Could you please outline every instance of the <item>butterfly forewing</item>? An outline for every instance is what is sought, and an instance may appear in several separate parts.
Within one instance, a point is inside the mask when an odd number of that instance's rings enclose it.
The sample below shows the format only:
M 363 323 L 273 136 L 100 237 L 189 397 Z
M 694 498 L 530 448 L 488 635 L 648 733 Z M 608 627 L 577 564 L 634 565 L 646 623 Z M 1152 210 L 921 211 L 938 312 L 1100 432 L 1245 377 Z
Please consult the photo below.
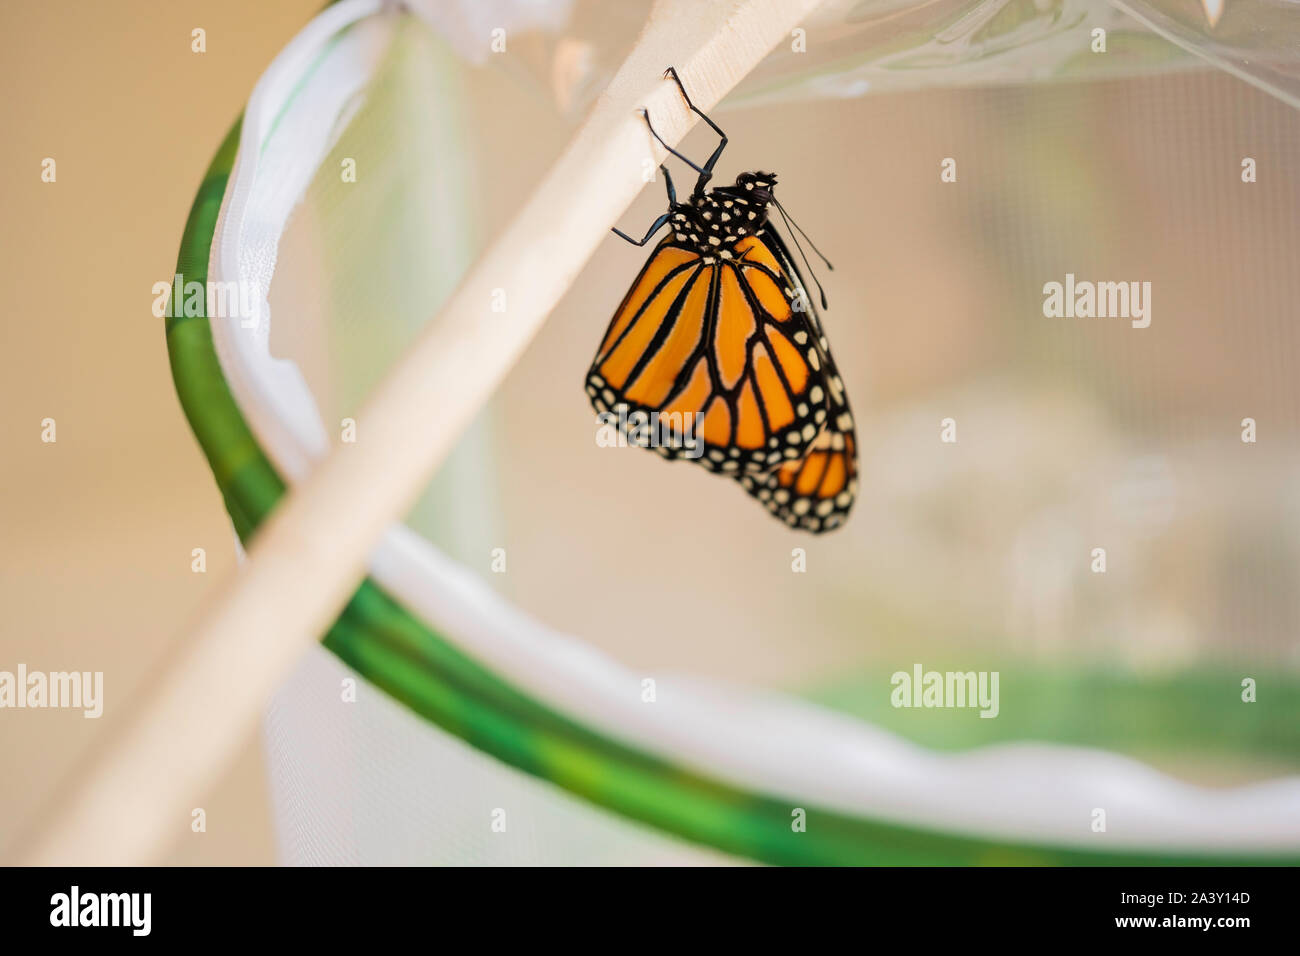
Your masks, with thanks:
M 746 474 L 764 473 L 782 462 L 797 460 L 806 453 L 832 411 L 818 341 L 820 333 L 796 300 L 801 285 L 758 238 L 749 236 L 711 257 L 676 242 L 671 235 L 658 245 L 613 317 L 588 374 L 587 391 L 597 411 L 610 412 L 645 438 L 655 435 L 657 450 L 668 458 L 687 457 L 718 471 Z

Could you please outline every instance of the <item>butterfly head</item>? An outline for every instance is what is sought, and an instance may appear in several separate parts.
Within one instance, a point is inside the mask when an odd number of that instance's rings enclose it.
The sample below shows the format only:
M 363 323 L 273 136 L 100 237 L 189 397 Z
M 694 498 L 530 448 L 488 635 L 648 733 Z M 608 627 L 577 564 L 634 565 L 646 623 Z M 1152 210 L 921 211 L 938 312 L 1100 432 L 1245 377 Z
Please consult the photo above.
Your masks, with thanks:
M 768 172 L 757 171 L 741 173 L 737 178 L 735 189 L 740 192 L 747 194 L 756 202 L 766 205 L 772 198 L 772 191 L 776 183 L 776 174 Z

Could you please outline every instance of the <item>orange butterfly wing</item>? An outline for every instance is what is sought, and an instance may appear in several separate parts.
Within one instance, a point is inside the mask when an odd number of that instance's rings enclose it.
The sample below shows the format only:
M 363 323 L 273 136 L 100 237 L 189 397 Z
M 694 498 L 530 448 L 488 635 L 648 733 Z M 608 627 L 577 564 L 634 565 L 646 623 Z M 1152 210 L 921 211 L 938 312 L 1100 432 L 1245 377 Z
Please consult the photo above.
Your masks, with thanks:
M 800 459 L 812 444 L 830 414 L 817 331 L 807 312 L 792 307 L 795 285 L 769 249 L 757 237 L 747 237 L 710 262 L 669 235 L 657 246 L 613 317 L 588 374 L 587 391 L 597 412 L 613 412 L 634 436 L 657 424 L 667 439 L 656 446 L 665 457 L 694 459 L 712 470 L 740 475 L 766 472 L 781 463 Z M 673 440 L 684 437 L 697 439 L 693 447 Z
M 833 422 L 822 431 L 804 457 L 779 466 L 766 476 L 741 476 L 737 479 L 749 493 L 760 501 L 775 517 L 789 525 L 817 533 L 832 530 L 842 524 L 851 510 L 857 495 L 857 459 L 856 438 L 850 417 L 843 423 Z
M 809 322 L 815 332 L 815 344 L 824 387 L 828 395 L 829 419 L 805 454 L 801 458 L 783 463 L 768 474 L 759 476 L 738 476 L 739 483 L 778 519 L 791 526 L 819 533 L 839 527 L 847 518 L 856 500 L 858 485 L 857 439 L 852 415 L 847 396 L 818 317 L 795 264 L 778 236 L 769 229 L 764 237 L 766 248 L 794 284 L 794 297 L 807 311 Z

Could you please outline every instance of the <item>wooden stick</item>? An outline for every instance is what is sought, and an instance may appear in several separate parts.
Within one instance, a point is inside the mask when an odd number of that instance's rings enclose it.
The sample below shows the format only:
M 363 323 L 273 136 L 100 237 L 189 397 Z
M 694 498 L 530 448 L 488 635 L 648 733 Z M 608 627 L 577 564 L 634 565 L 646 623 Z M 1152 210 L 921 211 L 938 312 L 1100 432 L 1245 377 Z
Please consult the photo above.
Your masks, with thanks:
M 636 108 L 648 107 L 659 135 L 675 145 L 696 120 L 663 70 L 675 65 L 695 103 L 708 111 L 818 4 L 820 0 L 658 0 L 638 42 L 576 136 L 527 204 L 479 261 L 437 317 L 371 397 L 358 417 L 358 442 L 337 447 L 307 481 L 291 491 L 253 540 L 249 558 L 187 641 L 181 645 L 74 792 L 65 793 L 47 824 L 19 855 L 24 862 L 39 864 L 135 864 L 153 859 L 189 824 L 191 807 L 227 767 L 255 726 L 267 699 L 312 641 L 327 630 L 365 573 L 368 555 L 387 526 L 402 516 L 621 215 L 642 188 L 646 157 L 660 163 L 666 152 L 652 141 Z M 505 291 L 507 312 L 490 311 L 496 290 Z

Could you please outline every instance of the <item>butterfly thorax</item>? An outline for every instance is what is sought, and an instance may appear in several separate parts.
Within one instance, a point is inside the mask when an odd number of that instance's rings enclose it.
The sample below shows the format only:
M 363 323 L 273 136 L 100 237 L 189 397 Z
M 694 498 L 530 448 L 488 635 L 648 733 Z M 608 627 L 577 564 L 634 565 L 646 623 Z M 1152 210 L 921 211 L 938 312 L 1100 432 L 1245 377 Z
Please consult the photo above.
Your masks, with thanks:
M 716 258 L 726 260 L 734 257 L 733 247 L 738 241 L 760 233 L 767 221 L 769 204 L 773 201 L 772 188 L 775 184 L 775 174 L 748 172 L 740 175 L 734 185 L 714 188 L 692 196 L 688 201 L 673 203 L 670 207 L 670 222 L 675 242 L 692 248 L 708 260 Z

